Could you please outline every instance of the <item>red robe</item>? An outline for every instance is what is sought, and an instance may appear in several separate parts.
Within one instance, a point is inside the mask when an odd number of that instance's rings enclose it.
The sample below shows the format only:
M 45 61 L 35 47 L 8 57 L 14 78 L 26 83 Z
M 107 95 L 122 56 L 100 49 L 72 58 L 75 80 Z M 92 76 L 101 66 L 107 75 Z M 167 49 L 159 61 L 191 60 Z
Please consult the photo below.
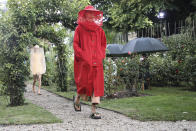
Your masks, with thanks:
M 86 28 L 82 25 L 78 25 L 75 31 L 73 44 L 74 50 L 74 77 L 77 88 L 77 93 L 80 94 L 84 94 L 88 96 L 92 96 L 94 92 L 94 96 L 103 96 L 104 94 L 104 79 L 103 66 L 102 62 L 105 57 L 106 41 L 105 33 L 101 27 L 96 27 L 96 29 L 92 30 Z

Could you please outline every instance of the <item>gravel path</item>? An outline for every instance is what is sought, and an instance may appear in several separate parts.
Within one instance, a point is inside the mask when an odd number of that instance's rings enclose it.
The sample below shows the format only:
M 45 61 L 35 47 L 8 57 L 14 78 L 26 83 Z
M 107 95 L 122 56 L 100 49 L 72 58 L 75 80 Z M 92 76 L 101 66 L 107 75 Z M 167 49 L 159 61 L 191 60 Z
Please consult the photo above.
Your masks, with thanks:
M 44 108 L 52 113 L 64 121 L 63 123 L 49 124 L 22 125 L 4 126 L 0 125 L 0 131 L 196 131 L 196 122 L 185 121 L 173 122 L 169 122 L 159 121 L 157 122 L 153 121 L 147 122 L 143 122 L 135 120 L 133 120 L 123 115 L 109 111 L 101 109 L 96 110 L 102 114 L 102 119 L 98 120 L 93 120 L 89 118 L 90 112 L 90 107 L 85 105 L 82 105 L 82 112 L 76 112 L 73 110 L 72 101 L 70 101 L 56 95 L 44 90 L 41 90 L 42 95 L 36 95 L 31 92 L 31 85 L 27 85 L 27 92 L 25 93 L 25 97 L 34 103 Z

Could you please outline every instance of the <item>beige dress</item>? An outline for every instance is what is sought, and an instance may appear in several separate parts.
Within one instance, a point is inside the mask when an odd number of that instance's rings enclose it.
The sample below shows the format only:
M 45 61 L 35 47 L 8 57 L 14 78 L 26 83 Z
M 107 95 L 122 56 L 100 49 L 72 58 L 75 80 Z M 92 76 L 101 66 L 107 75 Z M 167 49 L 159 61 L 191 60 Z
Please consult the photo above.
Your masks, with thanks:
M 40 46 L 35 46 L 31 49 L 30 60 L 30 69 L 32 74 L 35 75 L 40 75 L 45 73 L 46 71 L 46 66 L 44 52 L 43 48 L 38 47 Z

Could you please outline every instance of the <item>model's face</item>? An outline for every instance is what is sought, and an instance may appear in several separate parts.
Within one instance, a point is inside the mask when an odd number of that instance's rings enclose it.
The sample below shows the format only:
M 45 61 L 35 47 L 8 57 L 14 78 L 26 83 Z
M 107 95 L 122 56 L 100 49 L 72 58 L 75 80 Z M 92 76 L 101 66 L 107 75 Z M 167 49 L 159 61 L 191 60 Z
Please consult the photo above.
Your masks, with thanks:
M 91 22 L 93 21 L 95 16 L 94 15 L 91 11 L 87 11 L 85 14 L 86 21 L 87 19 L 90 23 Z

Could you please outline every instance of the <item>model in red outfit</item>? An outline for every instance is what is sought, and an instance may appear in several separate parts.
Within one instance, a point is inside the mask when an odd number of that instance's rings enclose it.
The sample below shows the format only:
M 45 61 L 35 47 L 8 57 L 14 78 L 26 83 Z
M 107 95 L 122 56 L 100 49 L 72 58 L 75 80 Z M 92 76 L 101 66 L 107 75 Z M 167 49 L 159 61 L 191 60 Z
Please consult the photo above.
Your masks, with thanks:
M 78 25 L 75 30 L 73 45 L 74 49 L 74 75 L 75 81 L 77 88 L 77 96 L 74 100 L 75 107 L 74 107 L 76 111 L 81 109 L 80 105 L 78 105 L 80 100 L 80 97 L 86 98 L 86 96 L 91 96 L 92 100 L 92 118 L 100 118 L 100 115 L 100 114 L 95 112 L 95 105 L 100 103 L 100 96 L 104 96 L 104 79 L 103 66 L 102 62 L 105 57 L 106 41 L 105 33 L 101 27 L 103 23 L 102 21 L 103 17 L 103 13 L 101 11 L 97 10 L 92 6 L 88 6 L 83 10 L 81 10 L 78 14 L 78 19 L 77 21 Z

